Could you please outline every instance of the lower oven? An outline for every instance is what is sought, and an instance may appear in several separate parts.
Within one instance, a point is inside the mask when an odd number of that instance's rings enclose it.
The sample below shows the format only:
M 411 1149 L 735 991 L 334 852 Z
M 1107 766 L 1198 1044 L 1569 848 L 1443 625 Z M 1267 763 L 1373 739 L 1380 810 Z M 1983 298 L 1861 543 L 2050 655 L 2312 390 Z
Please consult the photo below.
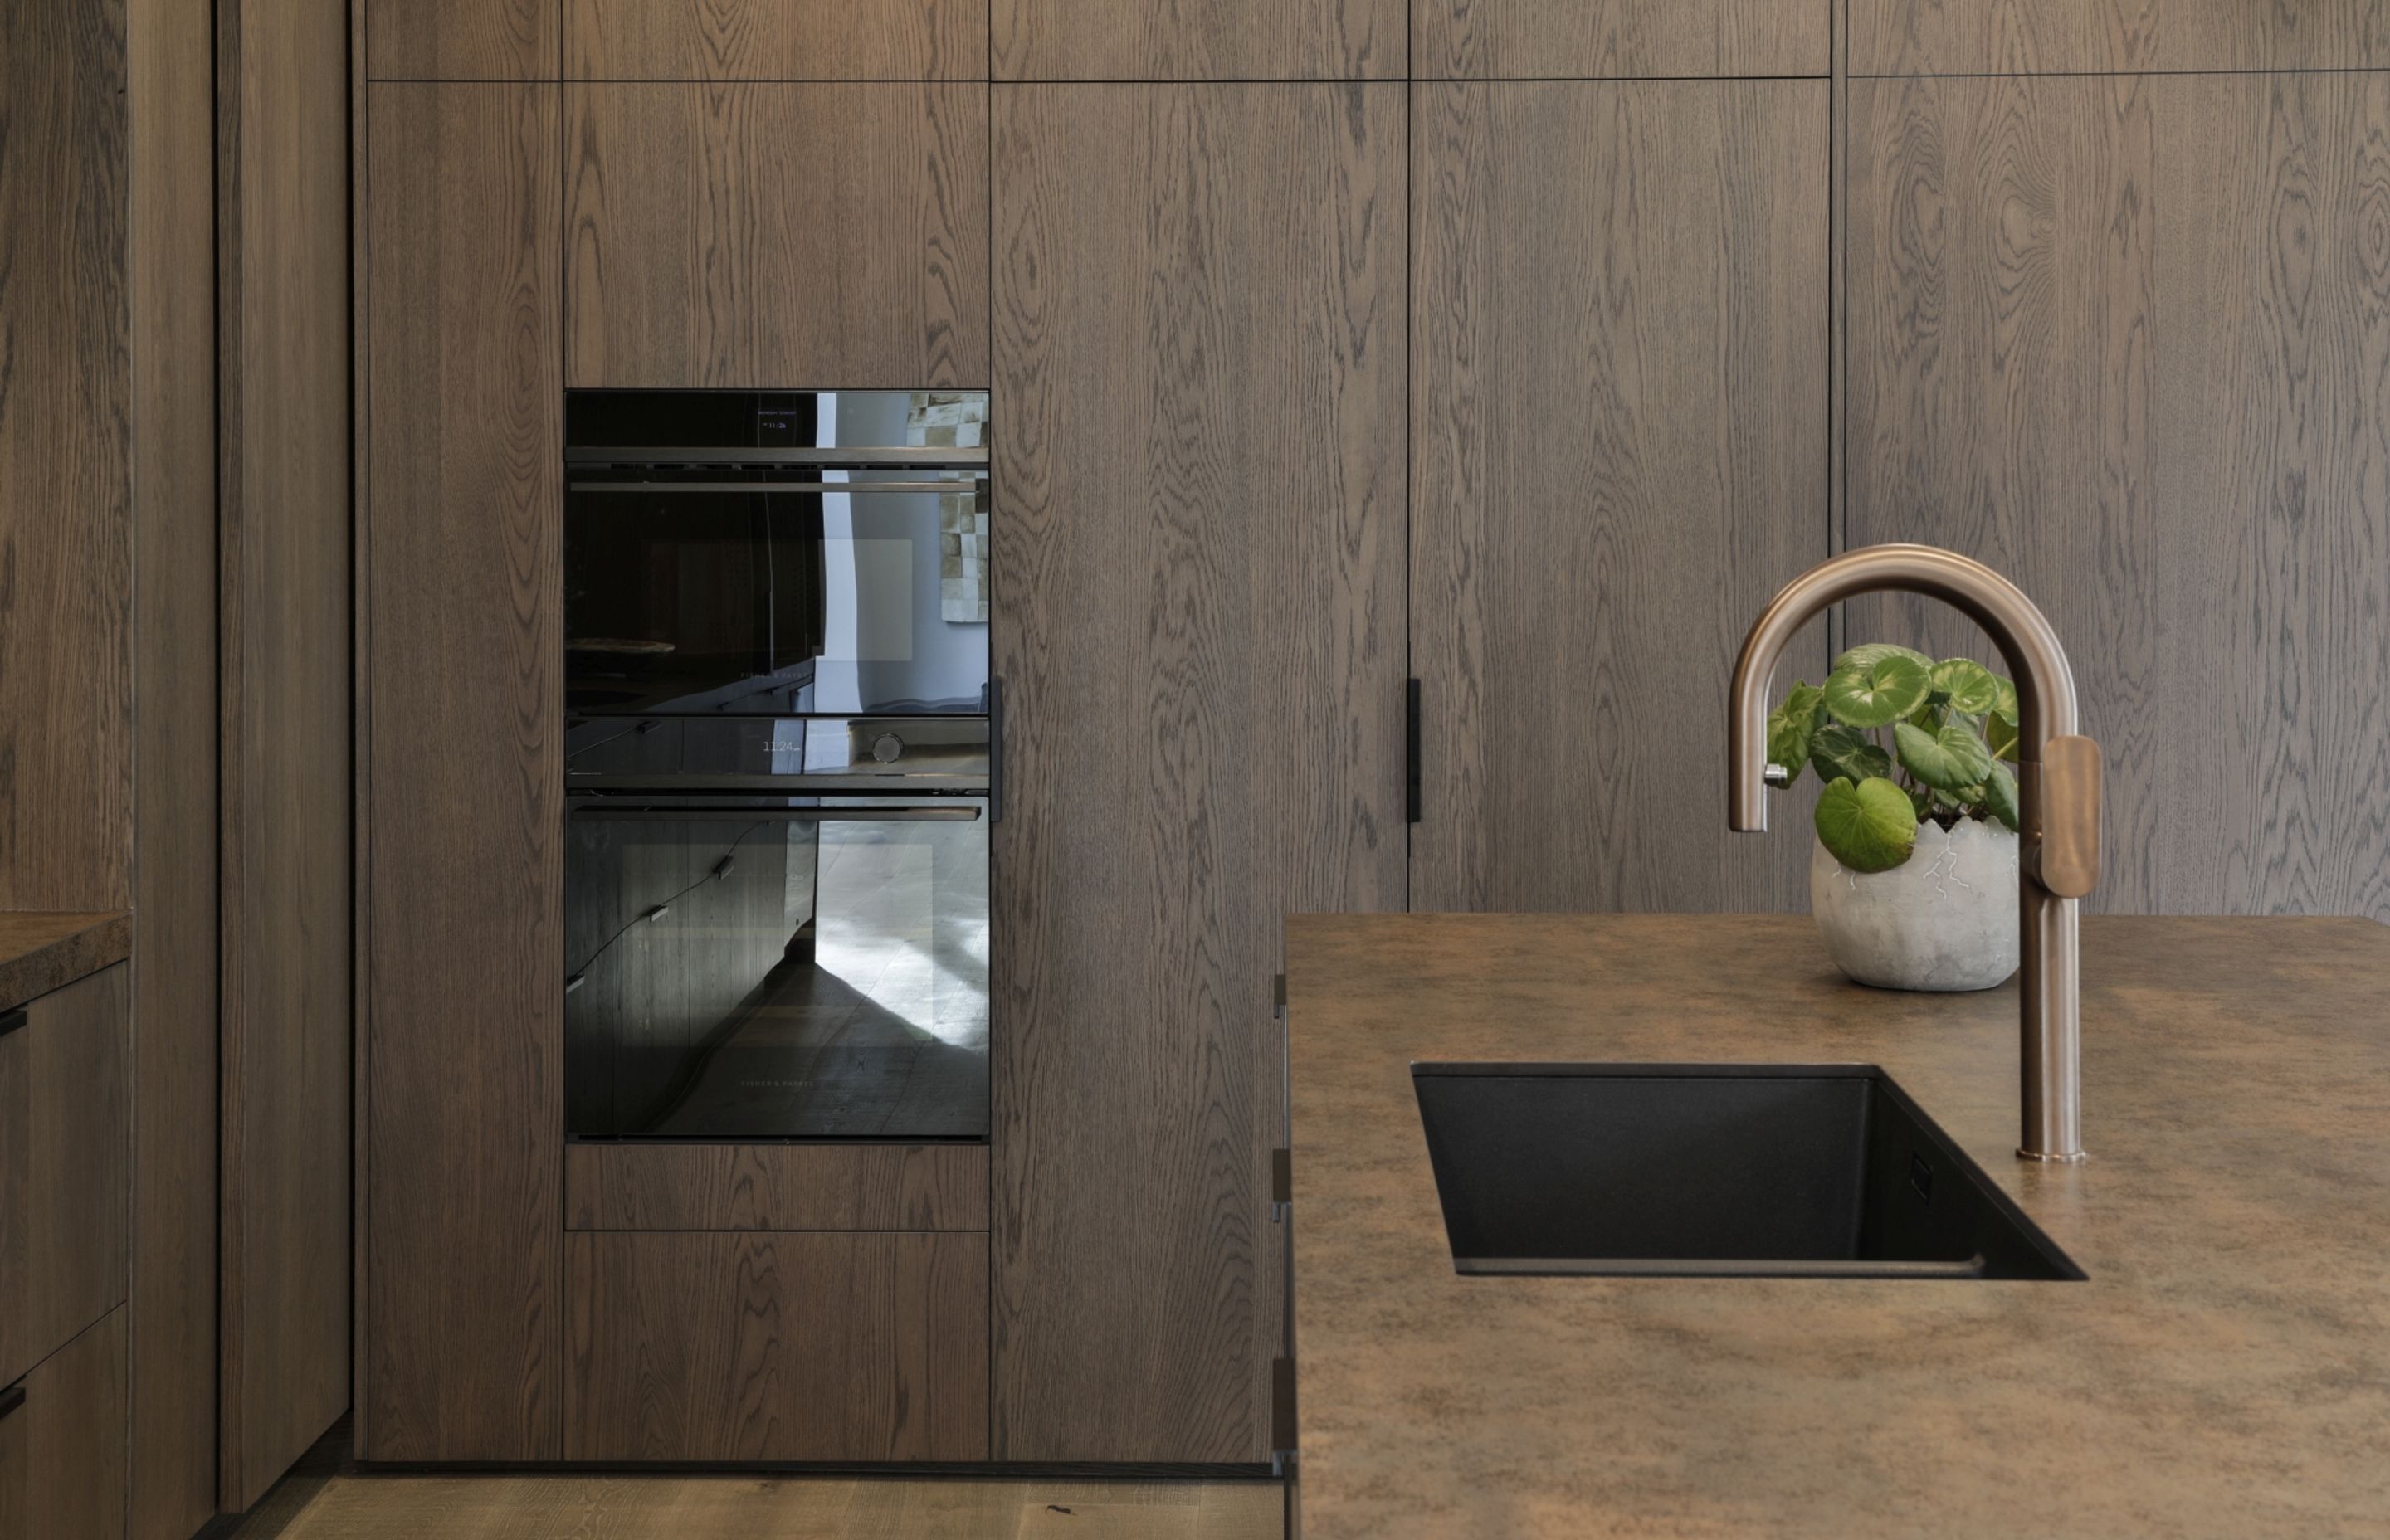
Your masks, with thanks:
M 566 873 L 566 1132 L 578 1138 L 692 1140 L 983 1140 L 989 1130 L 989 802 L 984 794 L 691 791 L 621 787 L 570 794 Z

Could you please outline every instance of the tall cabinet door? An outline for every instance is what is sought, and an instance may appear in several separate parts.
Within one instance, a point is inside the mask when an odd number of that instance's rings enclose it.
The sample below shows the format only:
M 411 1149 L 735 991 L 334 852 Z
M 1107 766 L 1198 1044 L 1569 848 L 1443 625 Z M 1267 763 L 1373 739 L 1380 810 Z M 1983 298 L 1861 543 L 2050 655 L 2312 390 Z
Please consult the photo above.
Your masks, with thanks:
M 1721 910 L 1796 906 L 1807 853 L 1804 815 L 1765 841 L 1728 834 L 1725 809 L 1727 695 L 1743 631 L 1778 587 L 1828 553 L 1828 82 L 1776 81 L 1421 84 L 1414 87 L 1411 659 L 1421 684 L 1421 821 L 1412 832 L 1411 905 L 1418 910 Z M 1817 678 L 1827 659 L 1822 626 L 1788 655 L 1783 673 Z
M 561 1038 L 561 382 L 559 87 L 550 84 L 405 83 L 368 87 L 366 505 L 362 512 L 361 880 L 365 1269 L 359 1449 L 368 1458 L 402 1461 L 523 1461 L 560 1457 Z
M 1272 985 L 1288 911 L 1400 909 L 1403 902 L 1404 182 L 1401 85 L 999 86 L 996 109 L 996 658 L 1006 688 L 1009 806 L 996 832 L 994 1456 L 1000 1460 L 1252 1461 L 1267 1457 L 1269 1367 L 1280 1339 L 1279 1233 L 1270 1223 L 1268 1171 L 1282 1106 Z

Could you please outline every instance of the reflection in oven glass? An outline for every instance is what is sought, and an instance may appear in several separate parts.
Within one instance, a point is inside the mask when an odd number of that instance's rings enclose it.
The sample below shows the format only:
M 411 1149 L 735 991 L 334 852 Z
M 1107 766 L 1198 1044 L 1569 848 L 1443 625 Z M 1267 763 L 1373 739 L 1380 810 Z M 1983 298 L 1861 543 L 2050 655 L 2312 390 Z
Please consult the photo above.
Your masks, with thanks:
M 839 821 L 819 822 L 763 819 L 726 813 L 720 820 L 605 818 L 574 821 L 569 913 L 578 982 L 568 996 L 570 1130 L 578 1135 L 696 1138 L 983 1138 L 988 1121 L 988 831 L 983 817 L 966 821 Z

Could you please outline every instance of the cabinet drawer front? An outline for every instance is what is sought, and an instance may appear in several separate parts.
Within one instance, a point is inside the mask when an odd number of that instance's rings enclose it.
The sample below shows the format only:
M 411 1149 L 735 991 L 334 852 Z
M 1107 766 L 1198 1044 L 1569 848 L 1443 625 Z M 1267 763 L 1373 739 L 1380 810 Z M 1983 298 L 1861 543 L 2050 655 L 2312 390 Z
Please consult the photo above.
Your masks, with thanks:
M 566 1458 L 582 1461 L 959 1461 L 983 1459 L 988 1454 L 987 1243 L 984 1233 L 751 1233 L 736 1234 L 574 1234 L 567 1238 L 568 1334 Z
M 0 1537 L 36 1536 L 51 1540 L 121 1540 L 126 1525 L 127 1354 L 124 1314 L 121 1307 L 71 1340 L 8 1392 L 0 1392 Z
M 633 81 L 749 80 L 783 81 L 854 80 L 905 81 L 987 79 L 987 0 L 566 0 L 567 79 Z
M 40 998 L 24 1007 L 24 1024 L 0 1037 L 0 1384 L 12 1383 L 123 1301 L 126 1291 L 129 1008 L 125 967 L 119 965 Z
M 866 1146 L 575 1144 L 566 1149 L 567 1227 L 578 1230 L 982 1230 L 988 1225 L 987 1149 L 978 1145 Z

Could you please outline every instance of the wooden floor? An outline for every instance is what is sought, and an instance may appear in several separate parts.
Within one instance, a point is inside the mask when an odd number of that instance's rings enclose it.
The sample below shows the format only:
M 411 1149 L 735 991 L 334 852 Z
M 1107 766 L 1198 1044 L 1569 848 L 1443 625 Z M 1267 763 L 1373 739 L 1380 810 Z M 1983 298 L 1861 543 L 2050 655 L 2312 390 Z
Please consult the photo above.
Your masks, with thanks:
M 829 1478 L 294 1475 L 278 1486 L 233 1534 L 237 1540 L 998 1540 L 1051 1536 L 1080 1540 L 1283 1540 L 1283 1490 L 1275 1484 L 1050 1482 L 1021 1480 L 854 1480 Z

